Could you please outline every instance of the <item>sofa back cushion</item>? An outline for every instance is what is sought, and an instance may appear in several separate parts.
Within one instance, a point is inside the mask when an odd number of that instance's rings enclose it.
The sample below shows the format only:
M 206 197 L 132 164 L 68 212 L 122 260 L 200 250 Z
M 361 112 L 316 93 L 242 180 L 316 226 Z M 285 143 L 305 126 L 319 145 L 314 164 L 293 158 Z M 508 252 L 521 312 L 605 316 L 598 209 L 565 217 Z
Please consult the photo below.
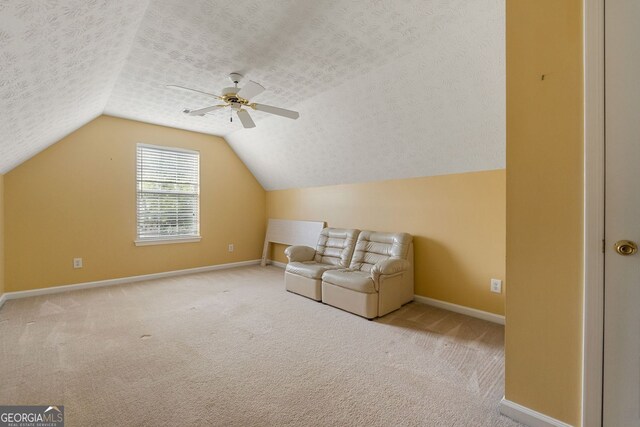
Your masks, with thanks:
M 409 248 L 412 242 L 412 235 L 405 233 L 389 233 L 370 231 L 362 231 L 358 237 L 355 250 L 349 268 L 355 270 L 369 272 L 376 263 L 392 258 L 407 259 Z
M 353 229 L 326 228 L 321 231 L 316 249 L 315 262 L 339 266 L 343 268 L 347 268 L 351 260 L 359 232 L 359 230 Z

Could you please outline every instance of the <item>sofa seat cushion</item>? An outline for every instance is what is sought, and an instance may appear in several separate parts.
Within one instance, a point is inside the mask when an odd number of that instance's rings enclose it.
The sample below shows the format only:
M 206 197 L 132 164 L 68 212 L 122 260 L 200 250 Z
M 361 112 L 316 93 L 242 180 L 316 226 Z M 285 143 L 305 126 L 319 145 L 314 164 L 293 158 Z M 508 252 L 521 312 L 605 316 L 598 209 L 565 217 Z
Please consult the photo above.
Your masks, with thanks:
M 322 277 L 323 282 L 326 282 L 343 288 L 362 293 L 376 293 L 374 282 L 370 274 L 369 273 L 355 270 L 343 269 L 338 270 L 330 270 L 325 272 Z
M 322 278 L 323 273 L 327 271 L 333 269 L 337 269 L 341 267 L 334 265 L 319 263 L 312 261 L 307 262 L 292 262 L 288 263 L 286 267 L 286 271 L 295 274 L 312 279 L 318 280 Z

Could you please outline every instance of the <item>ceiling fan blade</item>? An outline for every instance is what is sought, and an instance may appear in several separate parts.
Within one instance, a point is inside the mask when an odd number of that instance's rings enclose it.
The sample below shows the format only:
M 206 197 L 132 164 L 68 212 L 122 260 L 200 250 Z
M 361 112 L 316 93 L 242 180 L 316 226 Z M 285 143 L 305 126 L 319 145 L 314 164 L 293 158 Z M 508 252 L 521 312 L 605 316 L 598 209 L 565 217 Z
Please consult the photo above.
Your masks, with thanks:
M 204 114 L 217 109 L 225 107 L 227 105 L 215 105 L 195 110 L 189 110 L 189 111 L 185 113 L 192 116 L 195 116 L 204 115 Z
M 240 97 L 249 100 L 263 92 L 266 89 L 258 83 L 253 81 L 249 81 L 245 86 L 244 85 L 236 95 Z
M 299 118 L 299 113 L 295 111 L 285 109 L 271 106 L 262 104 L 252 104 L 252 108 L 256 110 L 284 117 L 289 118 L 294 120 Z
M 249 114 L 247 110 L 242 109 L 238 111 L 237 110 L 237 115 L 239 118 L 244 128 L 253 128 L 256 126 L 254 122 Z
M 220 96 L 206 92 L 195 89 L 185 87 L 177 85 L 165 85 L 165 87 L 172 89 L 182 90 L 183 91 L 194 92 L 214 97 L 218 99 L 223 99 Z

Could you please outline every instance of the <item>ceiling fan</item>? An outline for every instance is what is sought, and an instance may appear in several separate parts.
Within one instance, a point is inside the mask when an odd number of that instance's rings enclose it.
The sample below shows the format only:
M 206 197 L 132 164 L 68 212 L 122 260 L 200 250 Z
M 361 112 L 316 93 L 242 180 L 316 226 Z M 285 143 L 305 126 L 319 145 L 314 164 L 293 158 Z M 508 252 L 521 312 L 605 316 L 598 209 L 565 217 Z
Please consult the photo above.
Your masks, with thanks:
M 216 110 L 228 107 L 233 111 L 235 111 L 244 128 L 252 128 L 256 126 L 247 109 L 248 108 L 292 119 L 299 119 L 299 113 L 294 111 L 262 104 L 252 103 L 250 100 L 264 91 L 264 87 L 258 83 L 251 81 L 239 89 L 238 84 L 243 76 L 237 73 L 232 73 L 228 76 L 235 86 L 222 89 L 222 95 L 218 95 L 198 90 L 176 85 L 166 85 L 167 88 L 199 93 L 213 97 L 223 102 L 223 104 L 214 105 L 194 110 L 187 109 L 182 112 L 190 116 L 202 116 Z M 230 120 L 233 121 L 233 115 Z

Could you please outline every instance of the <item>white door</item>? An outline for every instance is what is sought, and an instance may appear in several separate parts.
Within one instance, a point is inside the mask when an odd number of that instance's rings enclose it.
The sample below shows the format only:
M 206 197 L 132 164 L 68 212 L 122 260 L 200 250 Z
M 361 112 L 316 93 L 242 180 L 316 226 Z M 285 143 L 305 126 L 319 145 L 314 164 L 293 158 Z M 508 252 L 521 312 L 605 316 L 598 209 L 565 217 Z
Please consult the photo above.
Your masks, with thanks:
M 640 253 L 631 253 L 636 243 L 640 244 L 640 0 L 605 0 L 605 107 L 606 131 L 605 135 L 606 161 L 605 232 L 606 236 L 605 259 L 605 293 L 603 427 L 629 427 L 640 426 Z M 621 246 L 617 251 L 613 245 L 619 241 Z

